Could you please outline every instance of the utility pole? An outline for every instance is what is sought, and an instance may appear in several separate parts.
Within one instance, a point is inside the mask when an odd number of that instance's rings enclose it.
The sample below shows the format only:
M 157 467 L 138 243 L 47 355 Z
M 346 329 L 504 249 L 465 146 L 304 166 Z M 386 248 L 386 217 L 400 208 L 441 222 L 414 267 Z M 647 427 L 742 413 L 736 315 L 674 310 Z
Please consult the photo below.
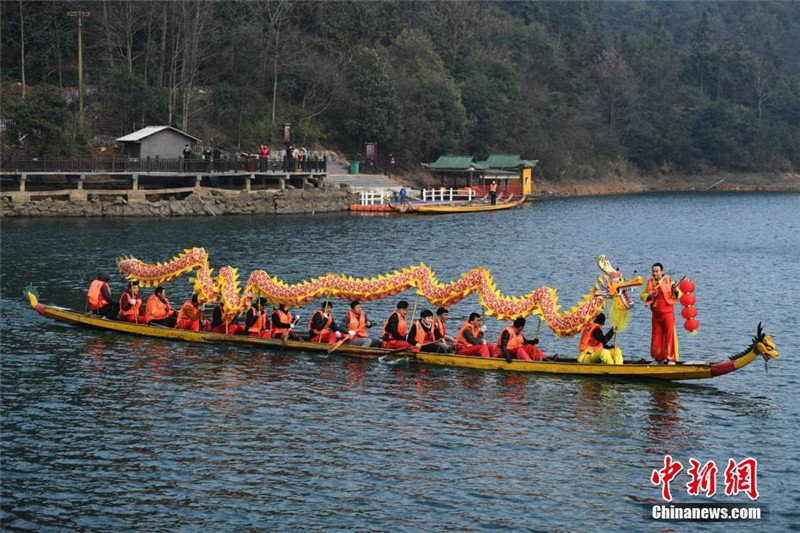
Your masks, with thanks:
M 83 114 L 84 108 L 84 96 L 83 73 L 82 42 L 82 37 L 83 19 L 91 15 L 89 11 L 69 11 L 68 16 L 77 18 L 78 28 L 78 68 L 79 90 L 79 104 L 78 117 L 80 130 L 83 130 L 84 120 Z

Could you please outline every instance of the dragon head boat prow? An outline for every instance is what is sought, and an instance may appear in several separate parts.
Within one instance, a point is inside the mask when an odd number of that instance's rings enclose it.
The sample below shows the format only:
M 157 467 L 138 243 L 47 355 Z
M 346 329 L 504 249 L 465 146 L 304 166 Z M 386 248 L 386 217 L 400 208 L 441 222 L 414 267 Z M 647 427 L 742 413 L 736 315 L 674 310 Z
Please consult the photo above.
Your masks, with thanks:
M 723 362 L 713 363 L 710 366 L 712 377 L 728 373 L 739 369 L 749 364 L 759 356 L 763 358 L 766 370 L 769 361 L 780 357 L 775 344 L 770 335 L 764 333 L 761 323 L 758 323 L 757 332 L 753 338 L 750 345 L 745 350 Z

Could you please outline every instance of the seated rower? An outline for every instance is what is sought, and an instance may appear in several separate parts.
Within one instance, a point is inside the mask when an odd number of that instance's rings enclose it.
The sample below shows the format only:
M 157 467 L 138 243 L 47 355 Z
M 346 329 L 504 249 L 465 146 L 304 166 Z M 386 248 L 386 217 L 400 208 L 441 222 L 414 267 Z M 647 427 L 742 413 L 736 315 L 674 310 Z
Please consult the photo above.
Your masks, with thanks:
M 165 294 L 165 289 L 161 286 L 157 286 L 153 294 L 148 298 L 145 311 L 145 319 L 148 324 L 156 324 L 169 327 L 174 327 L 176 320 L 175 311 L 171 308 L 170 303 Z
M 127 288 L 121 295 L 119 303 L 119 320 L 143 324 L 147 323 L 145 317 L 140 316 L 141 304 L 141 299 L 139 295 L 139 285 L 137 281 L 130 281 Z
M 504 357 L 509 364 L 514 358 L 526 361 L 541 361 L 545 359 L 545 354 L 536 346 L 539 342 L 538 337 L 531 340 L 525 339 L 522 333 L 526 322 L 524 318 L 520 317 L 513 322 L 513 325 L 506 327 L 501 333 L 496 342 L 493 352 L 494 357 Z
M 270 331 L 270 321 L 267 312 L 267 302 L 266 298 L 261 298 L 257 299 L 253 298 L 245 317 L 245 325 L 248 335 L 254 337 L 271 338 Z
M 358 300 L 350 302 L 350 310 L 346 313 L 344 324 L 348 330 L 349 344 L 355 346 L 369 347 L 373 346 L 380 347 L 380 341 L 375 341 L 369 337 L 366 329 L 372 327 L 372 322 L 368 320 L 361 304 Z
M 416 320 L 411 327 L 408 334 L 408 342 L 411 346 L 411 350 L 415 352 L 421 351 L 431 353 L 447 353 L 447 349 L 443 341 L 437 341 L 434 323 L 433 314 L 431 311 L 426 309 L 420 313 L 420 319 Z
M 610 328 L 604 336 L 602 328 L 605 323 L 605 315 L 601 312 L 583 331 L 580 341 L 578 351 L 578 363 L 593 363 L 614 364 L 618 365 L 623 363 L 622 351 L 609 343 L 613 337 L 615 332 L 614 328 Z
M 281 338 L 285 341 L 288 340 L 289 335 L 292 334 L 295 326 L 294 321 L 293 323 L 294 318 L 287 305 L 281 303 L 278 308 L 274 309 L 271 317 L 270 332 L 271 338 Z
M 179 310 L 175 326 L 176 329 L 186 330 L 198 332 L 199 331 L 210 331 L 210 322 L 204 319 L 204 315 L 199 302 L 198 295 L 194 293 L 190 300 L 186 301 Z
M 112 319 L 116 318 L 118 309 L 114 302 L 108 284 L 109 278 L 104 272 L 98 272 L 94 279 L 91 283 L 87 293 L 87 302 L 90 313 L 102 316 L 106 318 Z
M 318 342 L 334 344 L 344 336 L 337 326 L 332 314 L 332 302 L 326 300 L 320 309 L 316 310 L 313 314 L 309 323 L 309 340 L 312 342 Z
M 214 308 L 212 314 L 212 318 L 210 326 L 212 332 L 225 334 L 236 335 L 245 333 L 245 329 L 242 325 L 232 323 L 236 316 L 236 315 L 225 312 L 222 302 L 219 302 Z
M 445 347 L 448 352 L 452 350 L 455 339 L 447 334 L 446 323 L 449 316 L 449 310 L 444 307 L 439 307 L 436 312 L 436 317 L 433 322 L 435 330 L 435 334 L 437 341 L 441 341 L 441 344 Z
M 408 305 L 408 301 L 402 300 L 398 302 L 396 310 L 391 313 L 384 324 L 382 332 L 382 342 L 381 347 L 392 350 L 403 348 L 407 348 L 411 346 L 406 340 L 407 330 L 406 320 Z
M 455 340 L 454 347 L 458 355 L 479 356 L 489 358 L 491 354 L 489 346 L 483 338 L 486 331 L 486 326 L 481 324 L 481 314 L 472 312 L 460 329 Z

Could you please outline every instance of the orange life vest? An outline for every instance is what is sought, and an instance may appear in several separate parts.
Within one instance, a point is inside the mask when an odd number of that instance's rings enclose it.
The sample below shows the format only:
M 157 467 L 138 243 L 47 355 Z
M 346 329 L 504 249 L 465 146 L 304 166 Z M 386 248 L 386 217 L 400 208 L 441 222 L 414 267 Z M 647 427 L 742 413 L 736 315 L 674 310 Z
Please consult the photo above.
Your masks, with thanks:
M 651 307 L 659 300 L 659 296 L 663 296 L 664 301 L 669 306 L 675 305 L 678 302 L 672 291 L 672 285 L 673 281 L 668 275 L 663 275 L 660 283 L 655 281 L 652 276 L 648 278 L 647 284 L 645 289 L 648 294 L 656 290 L 661 294 L 657 294 L 655 298 L 648 299 L 645 303 L 646 307 Z
M 440 319 L 442 318 L 438 318 L 434 320 L 433 327 L 437 328 L 441 334 L 443 338 L 446 337 L 446 327 L 444 321 Z
M 260 334 L 261 332 L 266 330 L 266 313 L 261 311 L 258 315 L 253 325 L 248 328 L 248 333 Z
M 291 324 L 293 319 L 291 312 L 281 310 L 276 308 L 275 313 L 277 313 L 281 323 L 286 323 Z M 271 326 L 271 333 L 273 337 L 279 336 L 288 331 L 288 328 L 282 327 L 275 327 L 274 320 Z
M 593 337 L 593 332 L 601 327 L 601 325 L 593 322 L 584 329 L 581 337 L 578 349 L 579 353 L 580 353 L 587 349 L 591 349 L 592 353 L 597 353 L 603 348 L 602 344 Z
M 134 317 L 139 315 L 139 311 L 141 306 L 141 298 L 136 298 L 136 303 L 128 309 L 124 310 L 123 306 L 123 302 L 128 302 L 132 298 L 133 298 L 132 294 L 126 291 L 121 295 L 119 303 L 120 307 L 119 312 L 120 317 Z
M 420 319 L 415 322 L 415 333 L 414 344 L 418 344 L 423 345 L 435 342 L 434 325 L 431 325 L 430 330 L 425 330 Z
M 406 318 L 401 315 L 398 310 L 394 310 L 389 316 L 383 326 L 382 332 L 382 336 L 385 338 L 387 336 L 387 332 L 386 328 L 391 317 L 396 314 L 398 318 L 398 325 L 397 330 L 399 334 L 404 338 L 407 334 L 407 329 Z
M 312 324 L 314 320 L 314 317 L 318 315 L 323 316 L 324 312 L 321 310 L 317 310 L 312 316 L 309 322 L 309 330 L 313 332 L 316 335 L 324 334 L 330 331 L 330 326 L 333 322 L 333 317 L 331 313 L 329 315 L 322 329 L 320 330 L 312 328 Z
M 492 183 L 491 185 L 490 183 L 490 191 L 492 192 L 496 192 L 497 190 L 497 185 L 496 183 Z
M 169 305 L 169 301 L 165 297 L 163 301 L 154 294 L 147 299 L 145 314 L 148 320 L 167 318 L 172 315 L 174 311 L 168 309 Z
M 480 326 L 474 326 L 468 321 L 463 324 L 458 333 L 455 342 L 456 345 L 463 346 L 471 346 L 472 344 L 466 339 L 464 335 L 465 331 L 469 330 L 472 334 L 476 340 L 480 334 Z
M 364 338 L 368 337 L 366 330 L 366 316 L 363 312 L 358 316 L 352 309 L 348 311 L 346 317 L 348 321 L 348 330 L 352 330 L 356 332 L 356 336 L 359 337 Z
M 177 322 L 199 322 L 203 317 L 202 311 L 194 306 L 191 300 L 184 303 L 179 311 L 177 318 Z
M 90 309 L 95 310 L 99 309 L 110 303 L 110 302 L 106 300 L 102 293 L 103 287 L 108 287 L 108 282 L 97 279 L 91 282 L 88 292 L 87 297 Z
M 496 347 L 499 348 L 501 347 L 501 341 L 503 332 L 509 332 L 509 338 L 506 347 L 508 351 L 514 350 L 519 347 L 523 344 L 524 338 L 521 333 L 517 333 L 513 325 L 505 328 L 500 334 L 497 339 L 496 343 Z

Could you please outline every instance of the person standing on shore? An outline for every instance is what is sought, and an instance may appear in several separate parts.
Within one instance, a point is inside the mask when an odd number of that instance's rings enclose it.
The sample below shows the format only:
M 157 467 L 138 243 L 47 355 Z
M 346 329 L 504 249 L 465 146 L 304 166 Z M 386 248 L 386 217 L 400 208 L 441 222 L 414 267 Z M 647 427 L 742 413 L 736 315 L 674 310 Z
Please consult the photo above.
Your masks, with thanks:
M 675 325 L 674 306 L 680 297 L 680 292 L 672 278 L 664 274 L 664 269 L 662 263 L 654 263 L 651 270 L 652 275 L 648 278 L 645 288 L 640 295 L 641 300 L 650 308 L 652 315 L 651 357 L 657 361 L 666 363 L 677 362 L 679 358 L 679 352 Z

